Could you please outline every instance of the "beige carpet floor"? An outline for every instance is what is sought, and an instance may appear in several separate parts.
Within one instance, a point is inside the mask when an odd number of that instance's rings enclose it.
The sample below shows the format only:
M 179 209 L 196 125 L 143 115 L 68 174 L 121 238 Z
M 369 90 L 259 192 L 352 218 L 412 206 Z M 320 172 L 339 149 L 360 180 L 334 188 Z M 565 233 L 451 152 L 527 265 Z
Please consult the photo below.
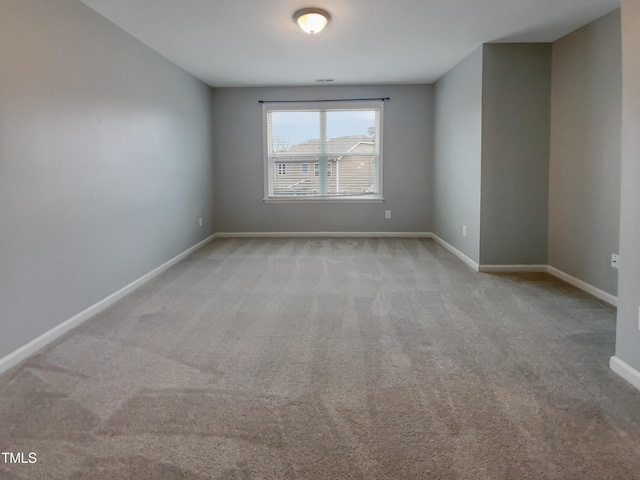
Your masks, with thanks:
M 230 480 L 235 479 L 640 479 L 640 393 L 608 369 L 609 357 L 614 354 L 615 309 L 545 274 L 489 275 L 474 272 L 430 239 L 231 239 L 214 241 L 23 364 L 0 376 L 0 451 L 37 453 L 36 464 L 0 465 L 1 480 L 74 479 Z

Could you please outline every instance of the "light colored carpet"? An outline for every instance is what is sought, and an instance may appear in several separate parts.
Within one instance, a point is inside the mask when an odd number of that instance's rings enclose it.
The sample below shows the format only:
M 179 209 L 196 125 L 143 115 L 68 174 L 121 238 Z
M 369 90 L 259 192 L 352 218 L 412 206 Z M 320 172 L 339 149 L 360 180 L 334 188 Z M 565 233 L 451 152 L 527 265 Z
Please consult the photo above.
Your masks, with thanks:
M 614 349 L 615 309 L 545 274 L 493 275 L 475 273 L 430 239 L 232 239 L 214 241 L 30 360 L 0 377 L 0 451 L 37 452 L 36 465 L 0 465 L 1 479 L 142 479 L 165 480 L 190 479 L 640 479 L 640 394 L 607 368 Z

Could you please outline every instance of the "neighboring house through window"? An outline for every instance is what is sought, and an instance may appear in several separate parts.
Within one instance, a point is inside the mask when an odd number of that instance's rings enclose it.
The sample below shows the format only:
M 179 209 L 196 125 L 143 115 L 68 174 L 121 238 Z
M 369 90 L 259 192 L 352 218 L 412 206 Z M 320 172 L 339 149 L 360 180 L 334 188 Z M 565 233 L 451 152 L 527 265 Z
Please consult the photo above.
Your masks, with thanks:
M 317 163 L 315 163 L 314 166 L 314 174 L 315 176 L 319 176 L 320 165 Z M 331 177 L 332 167 L 332 163 L 328 163 L 327 166 L 327 176 Z
M 355 101 L 342 102 L 264 103 L 263 108 L 265 135 L 265 201 L 339 200 L 344 201 L 382 200 L 382 127 L 383 101 Z M 310 163 L 315 169 L 310 176 Z

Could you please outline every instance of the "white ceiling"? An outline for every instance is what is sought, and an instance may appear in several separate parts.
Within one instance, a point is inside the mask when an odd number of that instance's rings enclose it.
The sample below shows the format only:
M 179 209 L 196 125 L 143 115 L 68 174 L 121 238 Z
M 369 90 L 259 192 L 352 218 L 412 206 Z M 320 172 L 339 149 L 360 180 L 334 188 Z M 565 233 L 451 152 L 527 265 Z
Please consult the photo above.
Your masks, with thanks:
M 489 42 L 550 42 L 619 7 L 619 0 L 81 0 L 86 4 L 176 64 L 211 86 L 283 86 L 316 84 L 316 79 L 334 79 L 334 84 L 432 83 L 481 44 Z M 321 7 L 332 13 L 332 20 L 324 31 L 314 37 L 303 33 L 292 20 L 293 13 L 303 7 Z

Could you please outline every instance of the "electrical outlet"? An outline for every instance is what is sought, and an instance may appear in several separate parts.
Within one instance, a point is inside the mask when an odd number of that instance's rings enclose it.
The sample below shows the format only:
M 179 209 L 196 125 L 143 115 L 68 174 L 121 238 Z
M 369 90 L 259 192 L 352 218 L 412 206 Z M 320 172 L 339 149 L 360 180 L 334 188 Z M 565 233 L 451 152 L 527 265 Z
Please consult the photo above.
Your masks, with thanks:
M 618 269 L 619 267 L 619 255 L 617 254 L 612 254 L 611 257 L 611 267 Z
M 385 213 L 385 219 L 391 219 L 391 210 L 386 210 Z
M 203 223 L 203 222 L 202 218 L 199 218 L 199 227 L 202 227 Z
M 462 227 L 462 233 L 463 237 L 467 237 L 467 227 L 468 226 L 464 225 Z

